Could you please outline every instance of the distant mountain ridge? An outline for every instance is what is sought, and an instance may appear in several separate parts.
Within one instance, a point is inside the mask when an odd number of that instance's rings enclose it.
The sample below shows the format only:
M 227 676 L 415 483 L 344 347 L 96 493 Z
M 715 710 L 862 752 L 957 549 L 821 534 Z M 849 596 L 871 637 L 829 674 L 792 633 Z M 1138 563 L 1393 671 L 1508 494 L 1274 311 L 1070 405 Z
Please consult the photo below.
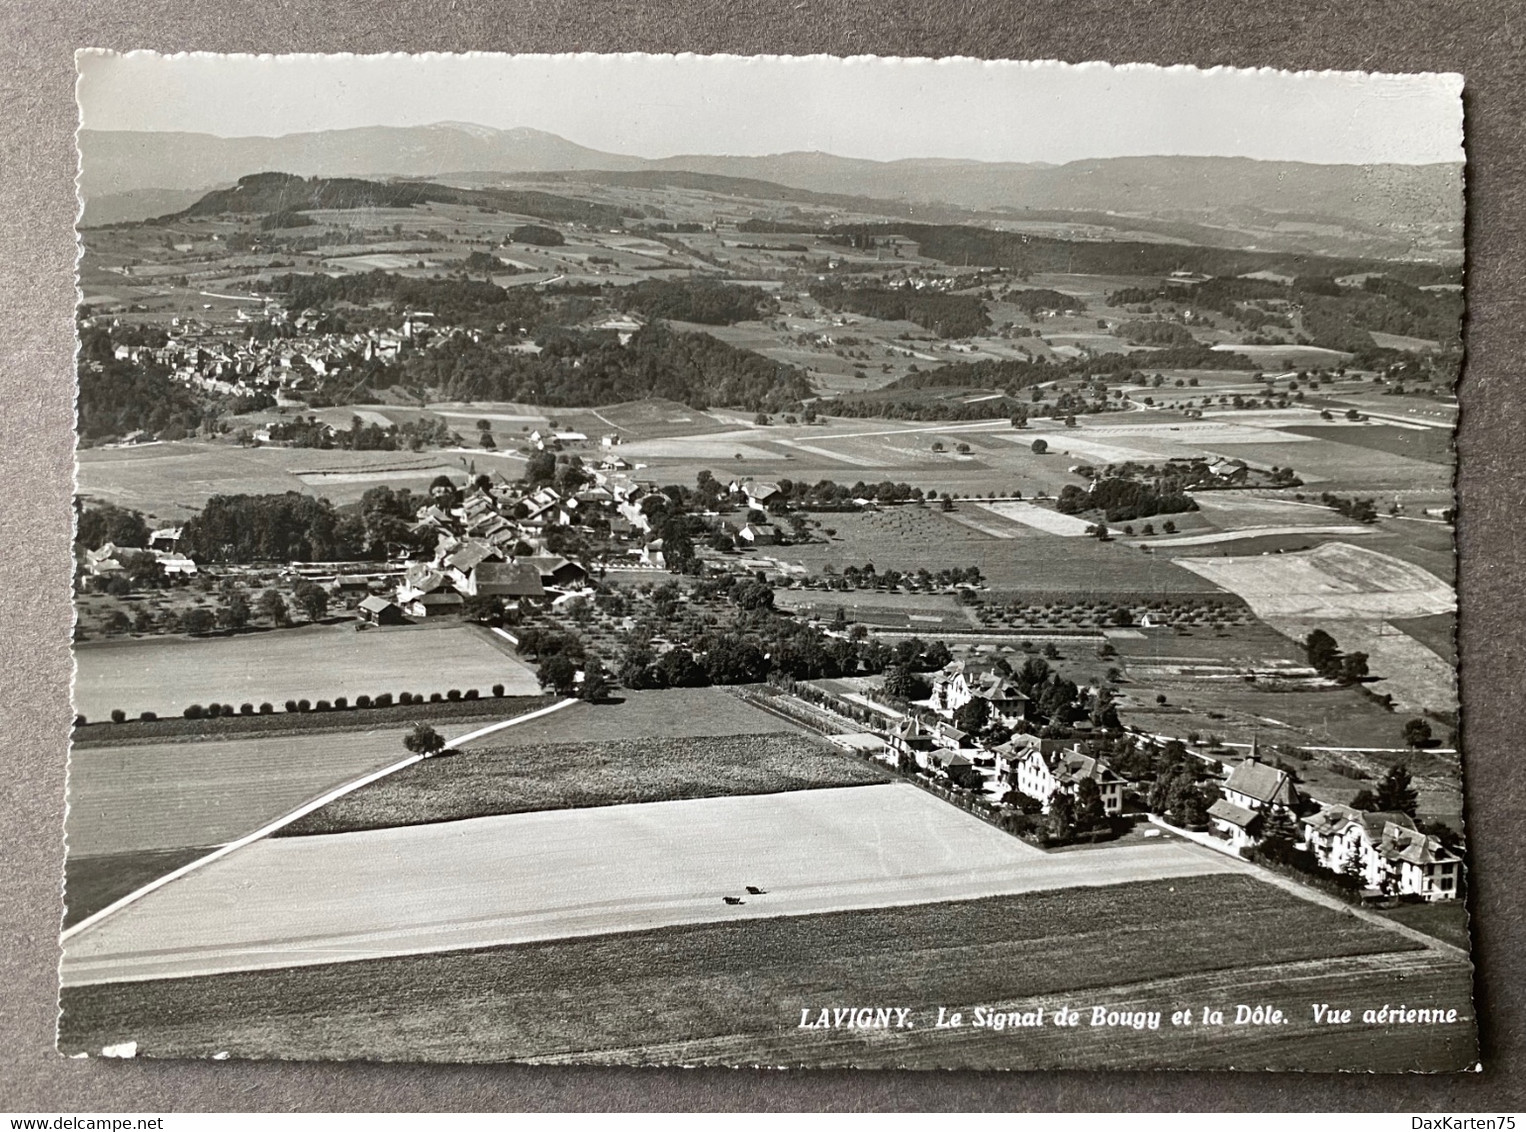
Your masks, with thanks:
M 883 162 L 811 152 L 759 156 L 683 155 L 653 159 L 601 152 L 533 128 L 497 129 L 457 122 L 416 127 L 369 127 L 266 137 L 223 138 L 205 134 L 81 130 L 82 190 L 87 202 L 87 224 L 104 222 L 90 215 L 89 202 L 113 198 L 121 205 L 146 191 L 207 190 L 232 184 L 249 173 L 278 170 L 310 177 L 441 177 L 471 173 L 604 172 L 680 171 L 767 182 L 817 193 L 947 205 L 976 210 L 1091 210 L 1219 223 L 1270 225 L 1285 222 L 1342 224 L 1391 232 L 1417 227 L 1456 228 L 1460 247 L 1462 166 L 1458 164 L 1404 165 L 1321 165 L 1227 157 L 1124 157 L 1089 159 L 1059 165 L 932 158 Z

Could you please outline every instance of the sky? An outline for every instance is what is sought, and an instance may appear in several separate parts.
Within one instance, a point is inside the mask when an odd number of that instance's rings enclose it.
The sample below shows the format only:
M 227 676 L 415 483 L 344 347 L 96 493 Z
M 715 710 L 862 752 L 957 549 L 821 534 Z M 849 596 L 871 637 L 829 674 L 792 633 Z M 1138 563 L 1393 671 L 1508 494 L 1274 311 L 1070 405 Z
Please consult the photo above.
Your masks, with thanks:
M 240 56 L 83 53 L 77 55 L 82 123 L 88 129 L 204 132 L 224 136 L 268 136 L 347 127 L 465 122 L 500 128 L 533 127 L 598 150 L 651 158 L 685 154 L 759 155 L 808 150 L 869 159 L 936 158 L 1059 163 L 1078 159 L 1133 155 L 1210 155 L 1327 163 L 1462 161 L 1461 75 L 1382 75 L 1054 63 L 714 56 L 510 56 L 504 55 Z

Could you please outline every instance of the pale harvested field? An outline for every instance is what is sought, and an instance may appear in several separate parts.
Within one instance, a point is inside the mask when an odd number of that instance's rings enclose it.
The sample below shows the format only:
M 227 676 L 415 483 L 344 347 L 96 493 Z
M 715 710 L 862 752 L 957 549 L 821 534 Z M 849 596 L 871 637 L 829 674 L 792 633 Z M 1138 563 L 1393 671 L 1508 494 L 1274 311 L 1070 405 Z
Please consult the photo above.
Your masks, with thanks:
M 603 934 L 673 925 L 903 905 L 1244 870 L 1230 858 L 1176 842 L 1047 855 L 906 784 L 885 785 L 525 814 L 362 833 L 263 841 L 174 882 L 70 940 L 62 963 L 65 986 L 267 969 Z M 725 895 L 741 895 L 746 903 L 727 906 Z M 746 896 L 748 884 L 768 890 L 764 895 Z
M 1456 595 L 1451 587 L 1421 568 L 1376 551 L 1336 542 L 1302 553 L 1247 557 L 1179 558 L 1175 563 L 1241 596 L 1260 618 L 1370 619 L 1388 617 L 1415 617 L 1455 611 Z
M 1372 923 L 1244 875 L 1219 875 L 936 904 L 693 925 L 497 948 L 186 979 L 65 988 L 62 998 L 60 1052 L 98 1054 L 104 1045 L 135 1039 L 140 1057 L 339 1058 L 409 1061 L 948 1067 L 1005 1069 L 1195 1067 L 1384 1071 L 1460 1069 L 1476 1061 L 1469 966 Z M 1044 1009 L 1047 1020 L 1061 1001 L 1089 1015 L 1091 1006 L 1167 1013 L 1160 1030 L 1078 1027 L 936 1029 L 937 1009 Z M 1460 1021 L 1446 1026 L 1315 1025 L 1309 1002 L 1457 1006 Z M 908 1030 L 800 1030 L 800 1010 L 860 1002 L 894 1004 L 912 1011 Z M 1290 1018 L 1285 1026 L 1170 1026 L 1169 1011 L 1193 1004 L 1271 1003 Z
M 1456 673 L 1446 659 L 1395 627 L 1384 620 L 1455 613 L 1456 591 L 1426 570 L 1380 552 L 1335 541 L 1307 552 L 1246 557 L 1180 558 L 1177 563 L 1241 596 L 1261 620 L 1298 642 L 1316 627 L 1332 634 L 1343 650 L 1367 652 L 1370 672 L 1381 679 L 1370 686 L 1377 692 L 1391 694 L 1400 710 L 1453 711 L 1457 706 Z
M 1371 528 L 1352 525 L 1331 524 L 1304 526 L 1248 526 L 1212 533 L 1151 539 L 1136 542 L 1131 545 L 1158 547 L 1177 547 L 1210 545 L 1268 536 L 1293 535 L 1321 535 L 1359 537 L 1373 533 Z
M 503 684 L 507 695 L 534 695 L 539 689 L 534 671 L 468 627 L 392 628 L 358 633 L 349 625 L 200 640 L 176 638 L 94 644 L 76 648 L 75 711 L 92 720 L 102 720 L 119 707 L 133 719 L 146 710 L 163 716 L 180 715 L 190 704 L 271 702 L 279 712 L 287 699 L 319 700 L 408 691 L 424 694 L 476 688 L 486 697 L 494 684 Z
M 1342 517 L 1329 508 L 1318 504 L 1287 499 L 1252 495 L 1242 491 L 1203 491 L 1192 494 L 1202 516 L 1225 531 L 1272 525 L 1291 527 L 1324 527 L 1342 522 Z M 1359 531 L 1368 529 L 1348 522 L 1343 525 Z
M 1000 440 L 1030 448 L 1034 441 L 1042 439 L 1049 447 L 1049 455 L 1077 457 L 1096 464 L 1118 463 L 1133 461 L 1148 463 L 1158 459 L 1156 454 L 1147 450 L 1088 438 L 1078 430 L 1047 431 L 1031 428 L 1019 432 L 995 434 Z
M 620 446 L 618 454 L 627 460 L 664 459 L 697 459 L 719 461 L 731 461 L 739 451 L 745 459 L 760 460 L 779 458 L 772 451 L 758 446 L 758 442 L 770 439 L 761 429 L 737 433 L 709 434 L 628 441 Z
M 1093 522 L 1077 516 L 1069 515 L 1021 501 L 1000 501 L 975 504 L 981 509 L 1052 535 L 1064 537 L 1082 537 Z

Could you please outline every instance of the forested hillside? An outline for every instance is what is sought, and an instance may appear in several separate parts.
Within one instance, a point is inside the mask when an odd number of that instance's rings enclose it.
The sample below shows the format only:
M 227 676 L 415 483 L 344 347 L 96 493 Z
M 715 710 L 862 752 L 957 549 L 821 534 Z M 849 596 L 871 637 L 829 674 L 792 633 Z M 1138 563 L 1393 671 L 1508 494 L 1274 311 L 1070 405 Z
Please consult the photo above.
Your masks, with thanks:
M 433 388 L 443 397 L 455 400 L 506 400 L 560 407 L 603 405 L 654 397 L 675 400 L 696 409 L 721 407 L 763 412 L 786 411 L 813 394 L 804 371 L 729 345 L 702 333 L 679 332 L 655 323 L 632 335 L 624 347 L 613 334 L 564 332 L 547 338 L 539 355 L 513 349 L 514 342 L 489 337 L 477 342 L 461 337 L 405 357 L 394 379 L 405 384 Z
M 428 182 L 380 182 L 351 178 L 305 178 L 282 172 L 264 172 L 241 177 L 233 188 L 211 192 L 175 216 L 188 217 L 223 214 L 274 214 L 322 209 L 405 208 L 428 202 L 465 204 L 521 214 L 555 222 L 574 222 L 604 225 L 618 224 L 622 216 L 634 213 L 558 195 L 531 190 L 491 189 L 460 189 Z

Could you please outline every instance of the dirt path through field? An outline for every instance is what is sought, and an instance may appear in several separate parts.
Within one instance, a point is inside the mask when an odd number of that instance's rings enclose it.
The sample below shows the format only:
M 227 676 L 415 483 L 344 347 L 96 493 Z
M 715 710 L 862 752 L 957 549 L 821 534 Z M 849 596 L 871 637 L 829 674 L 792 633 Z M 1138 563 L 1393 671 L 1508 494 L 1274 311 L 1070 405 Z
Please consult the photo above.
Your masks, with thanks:
M 156 892 L 68 942 L 62 967 L 65 985 L 189 976 L 501 945 L 691 923 L 894 906 L 1233 871 L 1237 863 L 1174 841 L 1048 855 L 907 784 L 872 786 L 522 814 L 360 833 L 263 841 Z

